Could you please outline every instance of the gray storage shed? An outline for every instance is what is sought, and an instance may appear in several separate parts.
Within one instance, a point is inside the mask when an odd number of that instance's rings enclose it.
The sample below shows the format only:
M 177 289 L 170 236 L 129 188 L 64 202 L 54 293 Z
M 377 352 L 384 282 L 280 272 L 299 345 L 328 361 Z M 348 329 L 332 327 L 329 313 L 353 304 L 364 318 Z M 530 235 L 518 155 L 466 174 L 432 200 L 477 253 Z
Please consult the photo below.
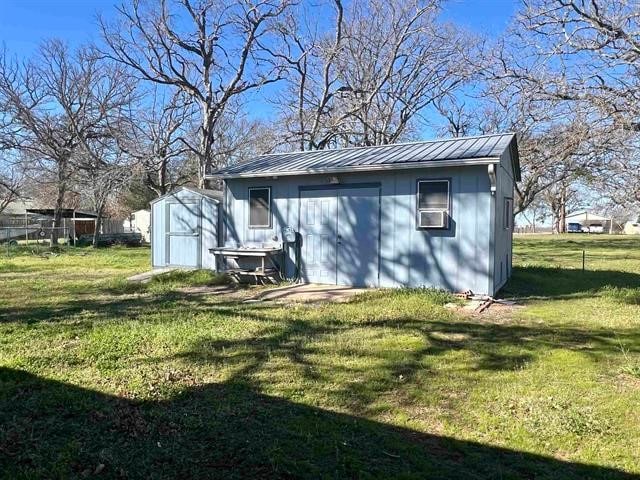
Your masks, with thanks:
M 516 134 L 503 134 L 368 147 L 264 155 L 245 163 L 225 168 L 211 175 L 225 180 L 221 245 L 236 248 L 282 244 L 285 251 L 284 272 L 291 278 L 298 270 L 303 281 L 345 285 L 383 287 L 412 286 L 434 286 L 453 291 L 467 291 L 492 295 L 504 285 L 511 273 L 514 183 L 520 179 L 520 172 Z M 297 232 L 295 244 L 283 242 L 291 239 L 290 230 Z
M 218 247 L 218 227 L 219 193 L 214 191 L 187 187 L 181 187 L 151 202 L 151 240 L 152 264 L 154 268 L 173 266 L 216 269 L 216 261 L 214 256 L 209 253 L 209 248 Z

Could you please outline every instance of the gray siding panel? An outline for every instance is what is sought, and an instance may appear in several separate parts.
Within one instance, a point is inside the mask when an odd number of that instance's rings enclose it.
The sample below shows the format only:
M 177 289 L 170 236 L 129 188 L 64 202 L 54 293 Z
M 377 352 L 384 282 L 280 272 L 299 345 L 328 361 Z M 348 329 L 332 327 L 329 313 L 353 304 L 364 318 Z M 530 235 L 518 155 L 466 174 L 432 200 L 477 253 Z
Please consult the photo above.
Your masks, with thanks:
M 500 160 L 500 162 L 497 166 L 496 181 L 497 179 L 494 213 L 494 243 L 493 247 L 494 257 L 493 287 L 494 293 L 502 287 L 507 281 L 511 274 L 512 268 L 512 244 L 513 234 L 512 229 L 504 229 L 504 206 L 506 198 L 514 199 L 514 187 L 513 170 L 509 151 L 505 151 Z
M 341 184 L 379 183 L 381 195 L 381 227 L 379 272 L 380 286 L 388 287 L 409 286 L 434 286 L 456 291 L 471 290 L 477 293 L 491 293 L 492 275 L 490 244 L 493 216 L 489 180 L 486 166 L 469 166 L 461 168 L 437 168 L 389 171 L 384 173 L 349 173 L 340 175 Z M 223 244 L 230 246 L 248 244 L 281 242 L 281 229 L 288 224 L 298 230 L 299 187 L 321 185 L 331 188 L 326 175 L 306 175 L 277 178 L 265 178 L 227 179 L 227 212 Z M 416 199 L 417 179 L 446 178 L 451 180 L 452 209 L 450 230 L 423 230 L 416 227 Z M 253 186 L 272 186 L 272 227 L 264 229 L 248 229 L 248 189 Z M 287 275 L 293 275 L 293 260 L 290 255 L 287 260 Z
M 205 197 L 202 199 L 201 242 L 201 267 L 207 269 L 216 270 L 216 261 L 215 256 L 210 253 L 209 248 L 218 247 L 218 204 L 209 198 Z

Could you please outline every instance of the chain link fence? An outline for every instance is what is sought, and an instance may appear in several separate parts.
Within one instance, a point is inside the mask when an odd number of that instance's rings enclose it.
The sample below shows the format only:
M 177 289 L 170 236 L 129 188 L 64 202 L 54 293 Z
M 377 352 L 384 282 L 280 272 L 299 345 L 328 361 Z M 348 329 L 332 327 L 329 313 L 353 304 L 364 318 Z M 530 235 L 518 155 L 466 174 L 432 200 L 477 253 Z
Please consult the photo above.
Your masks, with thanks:
M 0 227 L 0 255 L 13 255 L 23 253 L 38 253 L 49 252 L 66 247 L 75 246 L 75 242 L 72 229 L 68 227 L 45 227 L 34 225 L 23 227 Z

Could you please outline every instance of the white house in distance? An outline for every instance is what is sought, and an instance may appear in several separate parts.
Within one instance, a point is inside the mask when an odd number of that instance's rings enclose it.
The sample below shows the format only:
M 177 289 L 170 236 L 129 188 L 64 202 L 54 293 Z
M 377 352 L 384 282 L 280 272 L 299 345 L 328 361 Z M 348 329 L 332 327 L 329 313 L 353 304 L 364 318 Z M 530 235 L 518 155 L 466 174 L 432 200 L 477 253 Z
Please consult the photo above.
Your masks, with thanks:
M 640 216 L 635 222 L 633 221 L 629 221 L 625 223 L 624 230 L 623 230 L 625 234 L 632 235 L 640 235 Z
M 124 220 L 123 225 L 125 231 L 129 231 L 141 233 L 143 242 L 150 243 L 151 238 L 150 234 L 151 218 L 150 210 L 143 209 L 131 213 L 128 218 Z

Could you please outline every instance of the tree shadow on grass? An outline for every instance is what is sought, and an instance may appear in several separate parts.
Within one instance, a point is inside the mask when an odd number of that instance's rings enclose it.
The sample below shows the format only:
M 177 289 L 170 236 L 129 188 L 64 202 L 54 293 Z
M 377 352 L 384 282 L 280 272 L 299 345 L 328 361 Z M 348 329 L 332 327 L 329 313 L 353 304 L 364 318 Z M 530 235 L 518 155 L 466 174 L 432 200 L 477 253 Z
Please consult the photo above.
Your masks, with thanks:
M 173 398 L 161 401 L 136 402 L 38 377 L 20 370 L 0 368 L 0 478 L 79 478 L 100 474 L 98 478 L 156 479 L 175 478 L 385 478 L 437 478 L 636 479 L 640 477 L 610 468 L 566 462 L 551 458 L 477 443 L 421 433 L 260 394 L 244 383 L 211 384 L 192 387 Z
M 500 296 L 507 297 L 515 297 L 523 299 L 532 298 L 549 298 L 554 299 L 591 297 L 606 287 L 631 288 L 640 288 L 640 274 L 630 272 L 609 270 L 588 270 L 533 266 L 529 267 L 514 267 L 512 276 L 508 283 L 500 290 Z
M 234 383 L 251 384 L 257 391 L 269 386 L 262 382 L 278 381 L 272 367 L 285 365 L 300 378 L 280 387 L 286 390 L 303 384 L 314 390 L 319 385 L 331 385 L 331 389 L 323 389 L 321 395 L 356 412 L 367 413 L 380 397 L 399 390 L 429 389 L 429 382 L 442 374 L 451 375 L 448 371 L 437 368 L 442 362 L 441 358 L 453 352 L 466 352 L 459 366 L 467 372 L 458 376 L 455 382 L 476 381 L 473 372 L 523 371 L 540 356 L 555 348 L 578 352 L 588 361 L 599 362 L 612 355 L 619 355 L 622 343 L 629 353 L 638 353 L 640 346 L 640 330 L 613 332 L 605 329 L 588 331 L 582 329 L 495 323 L 485 321 L 432 319 L 399 316 L 360 324 L 347 324 L 329 319 L 321 322 L 292 317 L 255 333 L 250 337 L 234 338 L 202 337 L 180 353 L 170 358 L 191 365 L 216 367 L 222 365 L 232 372 L 228 378 Z M 241 316 L 264 321 L 263 312 L 245 309 Z M 397 343 L 375 344 L 381 338 L 397 339 Z M 164 362 L 167 358 L 149 358 L 150 363 Z M 338 339 L 350 339 L 345 344 Z M 459 384 L 455 387 L 464 390 L 464 386 Z
M 126 317 L 133 319 L 142 314 L 149 314 L 149 312 L 185 308 L 199 310 L 205 300 L 203 294 L 197 294 L 174 291 L 158 294 L 122 294 L 118 291 L 111 292 L 107 289 L 102 289 L 103 295 L 78 295 L 74 298 L 63 302 L 47 304 L 31 304 L 7 307 L 0 307 L 0 323 L 9 322 L 29 323 L 62 321 L 79 314 L 86 314 L 93 320 L 107 320 Z M 215 308 L 221 313 L 227 313 L 240 303 L 235 299 L 227 299 L 215 302 Z

